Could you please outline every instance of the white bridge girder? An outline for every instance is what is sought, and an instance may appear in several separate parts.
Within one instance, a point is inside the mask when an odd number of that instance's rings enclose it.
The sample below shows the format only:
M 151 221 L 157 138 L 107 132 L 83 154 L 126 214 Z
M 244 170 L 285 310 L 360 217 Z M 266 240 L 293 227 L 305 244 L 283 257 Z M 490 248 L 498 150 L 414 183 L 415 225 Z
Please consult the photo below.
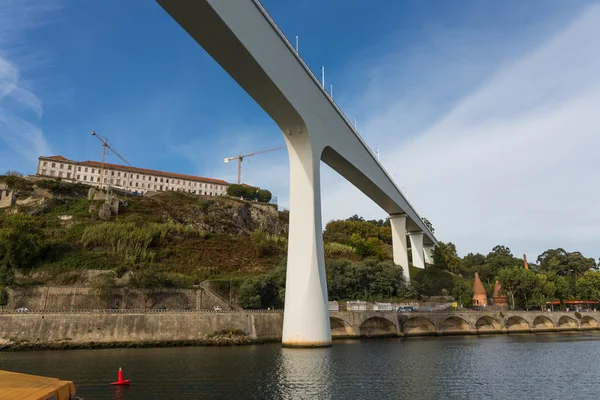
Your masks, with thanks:
M 327 346 L 331 344 L 322 234 L 320 180 L 320 160 L 324 162 L 373 200 L 392 217 L 392 226 L 398 230 L 394 242 L 394 262 L 402 266 L 408 278 L 408 259 L 406 255 L 406 231 L 423 233 L 419 251 L 423 261 L 423 245 L 435 245 L 437 241 L 364 142 L 257 0 L 157 0 L 166 11 L 204 48 L 271 117 L 283 132 L 290 158 L 290 218 L 283 344 L 290 346 Z

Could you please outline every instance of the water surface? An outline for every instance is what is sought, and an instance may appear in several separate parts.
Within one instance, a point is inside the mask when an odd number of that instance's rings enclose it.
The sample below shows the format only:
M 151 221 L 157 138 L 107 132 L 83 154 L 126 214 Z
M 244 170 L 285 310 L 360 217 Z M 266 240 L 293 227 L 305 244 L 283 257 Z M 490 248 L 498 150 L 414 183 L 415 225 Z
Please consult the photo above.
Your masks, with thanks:
M 279 344 L 233 347 L 206 347 L 7 352 L 0 352 L 0 369 L 57 377 L 75 381 L 79 395 L 87 399 L 366 399 L 370 400 L 393 399 L 590 399 L 600 397 L 600 333 L 596 332 L 536 334 L 338 341 L 329 349 L 282 349 Z M 108 384 L 115 380 L 118 367 L 123 367 L 125 378 L 133 380 L 131 387 L 119 389 Z

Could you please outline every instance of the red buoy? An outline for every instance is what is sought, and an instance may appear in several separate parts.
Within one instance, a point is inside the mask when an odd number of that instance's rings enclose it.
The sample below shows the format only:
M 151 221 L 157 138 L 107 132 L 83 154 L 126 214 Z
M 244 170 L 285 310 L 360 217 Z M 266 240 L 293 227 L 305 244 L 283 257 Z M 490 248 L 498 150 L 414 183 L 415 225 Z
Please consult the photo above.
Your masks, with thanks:
M 121 368 L 119 368 L 118 375 L 118 379 L 116 382 L 112 382 L 111 385 L 128 385 L 130 384 L 130 380 L 124 380 L 123 377 L 123 373 Z

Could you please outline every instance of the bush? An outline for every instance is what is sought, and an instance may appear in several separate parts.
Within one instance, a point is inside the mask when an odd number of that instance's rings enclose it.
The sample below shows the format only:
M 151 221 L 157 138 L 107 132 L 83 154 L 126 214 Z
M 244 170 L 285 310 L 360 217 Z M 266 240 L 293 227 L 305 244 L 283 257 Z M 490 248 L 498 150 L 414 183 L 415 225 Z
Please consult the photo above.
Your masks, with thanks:
M 349 256 L 356 253 L 356 249 L 351 246 L 335 242 L 329 243 L 324 243 L 324 251 L 326 256 Z
M 4 219 L 0 233 L 0 265 L 18 269 L 31 267 L 35 265 L 39 259 L 42 253 L 42 244 L 41 227 L 37 220 L 32 216 L 21 214 L 13 214 Z

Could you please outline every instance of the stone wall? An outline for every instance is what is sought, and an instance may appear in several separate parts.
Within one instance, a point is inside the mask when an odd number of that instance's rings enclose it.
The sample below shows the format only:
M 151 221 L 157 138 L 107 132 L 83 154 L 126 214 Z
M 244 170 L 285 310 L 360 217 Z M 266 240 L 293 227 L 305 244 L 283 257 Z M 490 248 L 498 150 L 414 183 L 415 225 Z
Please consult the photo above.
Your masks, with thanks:
M 0 314 L 0 339 L 13 342 L 50 343 L 65 341 L 76 343 L 98 343 L 131 342 L 139 343 L 157 341 L 189 341 L 200 340 L 212 333 L 222 330 L 240 330 L 252 338 L 262 340 L 276 340 L 282 337 L 283 313 L 265 313 L 237 312 L 225 313 L 203 312 L 165 312 L 163 313 L 45 313 Z
M 102 309 L 159 309 L 164 308 L 172 310 L 208 310 L 218 305 L 224 310 L 230 310 L 231 308 L 228 302 L 210 291 L 203 288 L 193 289 L 165 289 L 145 294 L 139 291 L 126 288 L 114 288 L 111 299 L 102 300 L 94 293 L 93 289 L 84 287 L 42 287 L 32 286 L 9 289 L 9 302 L 5 309 L 10 310 L 25 307 L 32 311 L 64 311 Z
M 15 203 L 16 198 L 15 196 L 15 192 L 11 190 L 0 189 L 0 208 L 7 208 L 13 206 Z

